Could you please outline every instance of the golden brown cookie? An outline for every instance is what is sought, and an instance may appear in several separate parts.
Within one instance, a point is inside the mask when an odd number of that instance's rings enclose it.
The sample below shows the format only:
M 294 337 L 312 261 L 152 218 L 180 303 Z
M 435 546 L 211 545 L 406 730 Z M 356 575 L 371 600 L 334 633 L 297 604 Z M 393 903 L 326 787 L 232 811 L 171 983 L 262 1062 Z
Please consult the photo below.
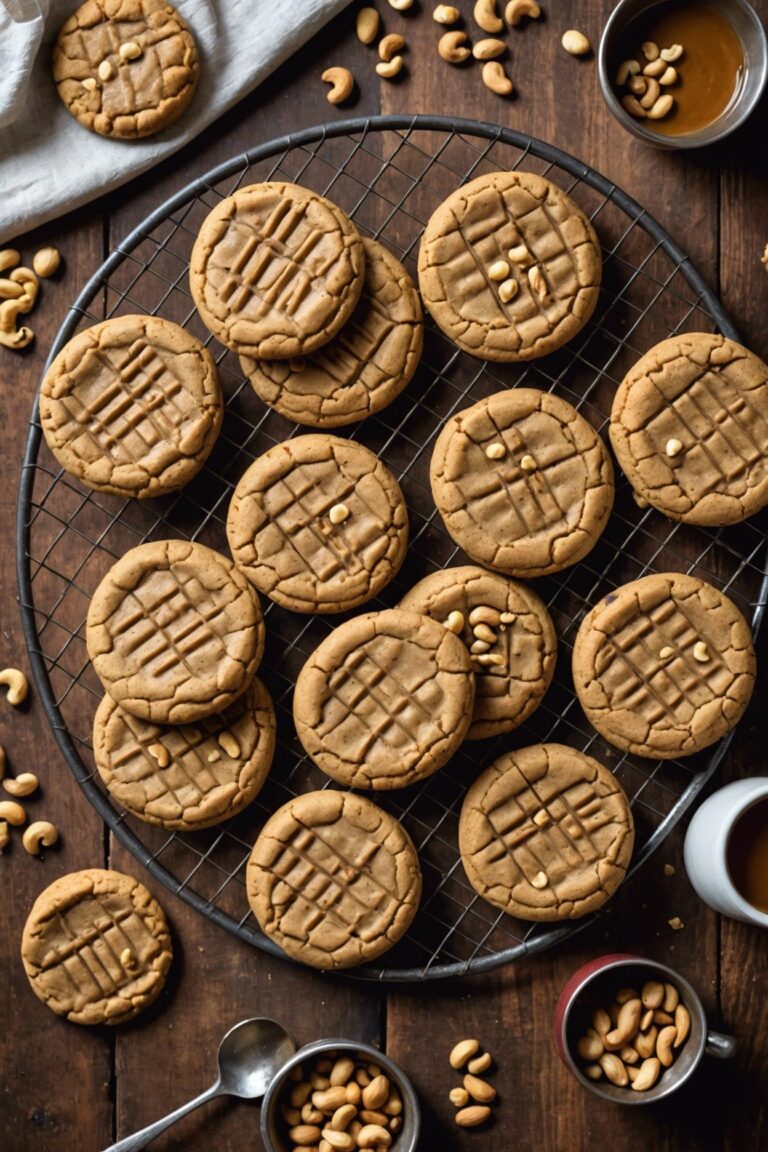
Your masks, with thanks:
M 436 571 L 418 582 L 401 601 L 400 608 L 430 616 L 458 635 L 470 650 L 475 677 L 476 691 L 473 715 L 467 738 L 472 739 L 499 735 L 517 728 L 538 706 L 550 685 L 555 668 L 557 641 L 553 625 L 544 603 L 528 586 L 473 566 L 464 566 Z
M 606 525 L 614 501 L 613 468 L 604 443 L 588 422 L 567 402 L 551 394 L 523 387 L 494 394 L 452 417 L 445 424 L 435 444 L 430 469 L 433 497 L 450 536 L 476 562 L 518 578 L 530 578 L 554 572 L 578 562 L 591 550 Z
M 364 279 L 365 255 L 361 238 L 345 213 L 329 200 L 302 186 L 280 182 L 249 185 L 223 200 L 204 221 L 193 248 L 190 263 L 190 290 L 204 323 L 222 343 L 239 354 L 258 359 L 280 359 L 307 355 L 330 341 L 351 316 L 360 298 Z
M 137 879 L 115 871 L 88 869 L 59 877 L 39 895 L 29 914 L 22 936 L 21 956 L 32 990 L 49 1009 L 73 1022 L 83 1024 L 121 1024 L 133 1018 L 153 1002 L 162 990 L 172 957 L 172 946 L 165 915 L 149 891 Z
M 227 535 L 235 562 L 257 589 L 290 611 L 332 613 L 351 609 L 376 595 L 395 575 L 405 555 L 408 532 L 407 512 L 401 489 L 385 465 L 360 443 L 320 433 L 297 437 L 275 446 L 255 461 L 237 484 L 227 516 Z
M 716 742 L 735 726 L 747 706 L 755 683 L 755 657 L 749 626 L 738 608 L 721 591 L 694 577 L 675 572 L 649 575 L 610 592 L 583 618 L 573 648 L 573 683 L 587 718 L 606 739 L 623 750 L 654 759 L 667 759 L 692 754 Z
M 407 786 L 434 773 L 448 761 L 466 736 L 474 702 L 474 678 L 468 651 L 459 638 L 431 618 L 408 611 L 392 609 L 360 615 L 339 626 L 317 647 L 299 673 L 294 694 L 294 718 L 299 738 L 310 757 L 330 777 L 350 787 L 386 790 Z
M 272 762 L 275 744 L 275 714 L 268 691 L 256 677 L 244 694 L 222 713 L 198 721 L 196 725 L 162 726 L 134 717 L 105 695 L 94 718 L 93 744 L 97 768 L 108 791 L 119 804 L 144 822 L 174 830 L 191 831 L 206 828 L 234 817 L 254 799 L 263 786 Z
M 662 341 L 643 356 L 627 375 L 614 396 L 609 434 L 618 462 L 638 495 L 669 517 L 693 524 L 711 526 L 732 524 L 751 516 L 768 504 L 768 366 L 746 348 L 717 334 L 689 333 Z
M 329 428 L 353 423 L 383 409 L 406 387 L 418 366 L 423 344 L 423 321 L 420 301 L 412 280 L 401 263 L 379 242 L 364 238 L 365 260 L 365 278 L 362 294 L 353 315 L 332 340 L 310 356 L 287 360 L 256 360 L 243 356 L 240 360 L 241 367 L 259 397 L 288 419 L 306 425 Z
M 87 615 L 86 640 L 89 657 L 108 694 L 126 710 L 143 719 L 158 723 L 190 723 L 227 707 L 248 687 L 258 667 L 264 647 L 264 624 L 257 598 L 247 580 L 227 558 L 202 545 L 181 540 L 164 540 L 141 545 L 127 552 L 104 577 L 95 592 Z
M 495 361 L 521 361 L 543 356 L 560 347 L 578 333 L 594 311 L 598 298 L 602 264 L 598 239 L 587 217 L 560 188 L 537 174 L 511 171 L 483 175 L 453 192 L 428 220 L 419 251 L 419 283 L 424 303 L 441 330 L 469 354 Z
M 198 472 L 211 451 L 222 423 L 223 403 L 214 360 L 204 346 L 174 323 L 150 316 L 133 315 L 116 317 L 82 331 L 66 344 L 44 375 L 40 393 L 40 419 L 47 444 L 65 470 L 93 489 L 127 497 L 155 497 L 183 486 Z
M 626 796 L 612 773 L 588 755 L 557 743 L 536 744 L 504 754 L 479 776 L 467 792 L 460 815 L 459 844 L 464 867 L 472 887 L 485 899 L 508 914 L 530 921 L 551 921 L 579 918 L 599 908 L 609 899 L 624 878 L 633 850 L 634 824 Z
M 85 127 L 103 136 L 121 139 L 144 137 L 165 129 L 180 117 L 193 97 L 199 74 L 199 60 L 195 40 L 178 11 L 164 0 L 86 0 L 60 28 L 53 50 L 53 76 L 59 96 L 70 113 Z
M 414 919 L 421 893 L 421 870 L 413 843 L 398 821 L 364 797 L 332 790 L 306 793 L 290 800 L 269 819 L 256 840 L 248 865 L 246 882 L 249 903 L 263 931 L 293 958 L 319 969 L 344 968 L 376 959 L 402 937 Z

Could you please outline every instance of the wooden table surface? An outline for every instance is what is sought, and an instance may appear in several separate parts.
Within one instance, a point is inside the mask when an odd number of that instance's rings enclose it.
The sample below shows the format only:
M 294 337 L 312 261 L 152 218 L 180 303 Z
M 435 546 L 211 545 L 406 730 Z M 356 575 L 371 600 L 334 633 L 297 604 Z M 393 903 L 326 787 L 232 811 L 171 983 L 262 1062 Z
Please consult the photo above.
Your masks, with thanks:
M 64 764 L 35 693 L 27 710 L 2 709 L 1 739 L 15 771 L 35 769 L 44 788 L 29 810 L 58 824 L 63 842 L 41 862 L 26 855 L 17 841 L 0 860 L 0 1148 L 8 1152 L 95 1152 L 192 1097 L 211 1082 L 218 1039 L 236 1020 L 258 1014 L 281 1020 L 300 1043 L 333 1033 L 382 1045 L 410 1073 L 424 1103 L 424 1149 L 510 1148 L 522 1152 L 580 1152 L 591 1147 L 620 1152 L 755 1152 L 768 1146 L 768 947 L 760 930 L 716 916 L 698 900 L 684 874 L 681 827 L 616 898 L 611 914 L 556 949 L 480 977 L 389 989 L 307 971 L 252 950 L 152 882 L 172 921 L 176 956 L 167 989 L 157 1004 L 134 1024 L 115 1031 L 81 1028 L 56 1018 L 30 993 L 18 956 L 22 926 L 33 899 L 53 879 L 74 869 L 107 865 L 147 878 L 128 852 L 108 835 Z M 560 33 L 575 20 L 596 45 L 611 0 L 583 0 L 576 18 L 547 5 L 546 19 L 509 35 L 517 99 L 501 101 L 482 86 L 479 66 L 452 70 L 438 59 L 430 2 L 401 15 L 378 0 L 388 29 L 408 36 L 407 71 L 396 83 L 380 82 L 373 72 L 374 54 L 353 36 L 353 7 L 341 15 L 258 90 L 173 159 L 121 191 L 17 241 L 27 258 L 42 242 L 58 245 L 67 261 L 62 279 L 45 285 L 32 322 L 38 338 L 30 353 L 0 355 L 0 527 L 7 546 L 0 553 L 0 662 L 28 667 L 18 614 L 12 543 L 23 438 L 41 366 L 67 307 L 115 241 L 187 181 L 244 148 L 296 129 L 343 115 L 427 111 L 495 121 L 550 141 L 588 162 L 642 202 L 683 246 L 721 298 L 748 345 L 768 359 L 768 278 L 759 258 L 768 239 L 766 101 L 740 133 L 708 151 L 672 154 L 639 145 L 615 123 L 601 102 L 595 58 L 577 61 L 560 49 Z M 730 1066 L 706 1060 L 692 1083 L 666 1103 L 637 1110 L 605 1105 L 582 1090 L 558 1062 L 550 1037 L 551 1015 L 560 986 L 579 964 L 603 951 L 636 950 L 677 967 L 698 988 L 713 1025 L 739 1037 L 740 1053 Z M 456 1039 L 475 1035 L 497 1056 L 499 1103 L 492 1132 L 461 1132 L 453 1125 L 446 1054 Z M 258 1106 L 216 1101 L 155 1142 L 156 1150 L 259 1149 Z M 764 722 L 757 700 L 766 700 L 768 637 L 761 638 L 759 688 L 717 779 L 765 772 Z M 358 98 L 342 113 L 329 106 L 319 76 L 326 66 L 347 63 L 359 81 Z M 681 932 L 668 927 L 673 915 L 685 921 Z M 759 0 L 757 8 L 766 19 L 768 0 Z

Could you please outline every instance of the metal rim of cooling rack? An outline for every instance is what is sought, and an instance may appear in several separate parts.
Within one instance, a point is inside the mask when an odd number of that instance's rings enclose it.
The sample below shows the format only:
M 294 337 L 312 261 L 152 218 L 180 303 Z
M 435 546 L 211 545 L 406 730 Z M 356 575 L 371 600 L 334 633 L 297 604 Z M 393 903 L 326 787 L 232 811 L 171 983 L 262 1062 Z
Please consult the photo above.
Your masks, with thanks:
M 455 136 L 472 136 L 511 146 L 558 167 L 602 193 L 645 231 L 677 266 L 721 332 L 735 341 L 740 336 L 720 303 L 692 263 L 661 225 L 624 191 L 590 167 L 555 146 L 520 132 L 486 122 L 431 115 L 389 115 L 348 119 L 313 127 L 269 141 L 231 158 L 186 185 L 147 216 L 114 250 L 85 284 L 58 331 L 45 364 L 43 373 L 73 332 L 96 289 L 107 286 L 111 273 L 128 254 L 177 208 L 241 169 L 288 150 L 334 137 L 384 131 L 443 131 Z M 29 546 L 31 529 L 30 506 L 42 430 L 37 418 L 38 389 L 35 394 L 22 465 L 16 528 L 17 572 L 21 618 L 35 684 L 51 727 L 66 762 L 86 797 L 121 843 L 162 884 L 204 916 L 250 944 L 283 960 L 290 959 L 270 938 L 245 926 L 187 887 L 165 868 L 126 825 L 122 814 L 115 810 L 94 782 L 76 748 L 56 702 L 40 643 L 32 594 Z M 524 940 L 493 955 L 431 966 L 427 968 L 377 969 L 370 967 L 346 970 L 341 974 L 359 979 L 400 982 L 456 977 L 483 972 L 545 949 L 592 923 L 596 915 L 545 931 L 529 943 Z M 631 867 L 630 875 L 648 859 L 709 781 L 731 743 L 732 731 L 717 745 L 707 763 L 649 837 Z M 754 635 L 759 630 L 768 597 L 768 574 L 764 576 L 751 621 Z

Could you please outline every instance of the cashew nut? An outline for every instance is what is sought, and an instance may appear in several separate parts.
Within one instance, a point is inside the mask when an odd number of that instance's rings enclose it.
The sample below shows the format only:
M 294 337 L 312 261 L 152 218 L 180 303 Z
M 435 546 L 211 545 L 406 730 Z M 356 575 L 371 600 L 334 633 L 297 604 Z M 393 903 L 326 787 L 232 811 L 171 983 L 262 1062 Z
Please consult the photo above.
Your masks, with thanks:
M 0 250 L 0 272 L 4 272 L 20 264 L 21 256 L 17 250 L 10 248 Z
M 380 25 L 380 18 L 376 9 L 369 7 L 364 7 L 357 13 L 356 22 L 356 33 L 359 40 L 364 44 L 369 45 L 374 41 L 378 33 Z
M 658 81 L 661 86 L 669 86 L 676 83 L 678 78 L 677 70 L 673 66 L 668 65 L 664 72 L 659 76 Z
M 5 821 L 9 824 L 15 826 L 22 826 L 26 821 L 26 813 L 23 807 L 18 803 L 14 801 L 0 801 L 0 820 Z
M 7 821 L 0 821 L 0 852 L 4 851 L 8 844 L 10 839 L 9 827 Z
M 23 703 L 28 694 L 28 682 L 26 677 L 22 671 L 14 668 L 8 668 L 0 671 L 0 686 L 8 686 L 7 700 L 13 707 L 18 706 Z
M 615 80 L 616 85 L 620 87 L 625 85 L 630 77 L 640 72 L 640 65 L 636 60 L 632 59 L 623 61 L 619 66 L 616 73 Z
M 47 278 L 55 274 L 59 267 L 61 262 L 61 254 L 55 247 L 49 246 L 39 250 L 34 254 L 32 264 L 33 270 L 36 275 L 41 278 Z
M 510 94 L 514 91 L 514 86 L 512 82 L 505 72 L 502 64 L 497 61 L 489 61 L 483 65 L 482 74 L 483 83 L 492 91 L 498 95 L 505 96 Z
M 7 778 L 2 780 L 2 787 L 6 792 L 15 797 L 25 797 L 35 792 L 39 786 L 38 778 L 34 773 L 29 772 L 22 773 L 13 778 Z
M 395 33 L 390 33 L 382 38 L 378 46 L 378 54 L 381 61 L 390 62 L 394 56 L 404 48 L 405 44 L 405 39 L 401 34 Z
M 581 1058 L 591 1062 L 597 1061 L 603 1055 L 604 1047 L 602 1040 L 593 1029 L 588 1029 L 587 1033 L 584 1037 L 580 1038 L 577 1044 L 577 1050 L 578 1054 Z
M 641 50 L 647 61 L 654 61 L 659 58 L 660 54 L 658 46 L 653 42 L 648 41 L 641 44 Z
M 629 1081 L 628 1073 L 623 1063 L 618 1056 L 606 1052 L 599 1058 L 598 1062 L 608 1080 L 615 1085 L 621 1087 L 626 1086 Z
M 537 19 L 541 13 L 540 5 L 534 0 L 509 0 L 505 12 L 505 17 L 507 24 L 511 27 L 516 27 L 525 16 L 531 19 Z
M 655 1050 L 658 1033 L 658 1028 L 654 1025 L 647 1031 L 641 1032 L 634 1038 L 633 1045 L 642 1059 L 644 1060 L 651 1057 Z
M 403 67 L 403 57 L 400 55 L 395 55 L 390 61 L 377 64 L 375 69 L 377 74 L 384 79 L 392 79 L 399 74 Z
M 661 59 L 668 63 L 676 62 L 683 54 L 684 48 L 679 44 L 674 44 L 668 48 L 662 49 L 659 54 Z
M 438 42 L 438 52 L 441 58 L 450 64 L 458 64 L 464 62 L 470 55 L 470 49 L 464 45 L 467 40 L 467 34 L 461 31 L 452 31 L 444 34 Z
M 674 1023 L 661 1029 L 658 1036 L 656 1046 L 656 1055 L 663 1067 L 670 1067 L 674 1059 L 673 1048 L 673 1044 L 676 1037 L 677 1030 Z
M 504 26 L 496 11 L 496 0 L 476 0 L 474 7 L 474 18 L 476 22 L 482 30 L 490 34 L 494 34 L 502 31 Z
M 646 83 L 646 92 L 640 99 L 640 104 L 646 110 L 652 108 L 661 93 L 659 82 L 654 78 L 648 77 Z
M 679 1002 L 679 993 L 676 987 L 670 983 L 664 983 L 665 994 L 662 1007 L 665 1012 L 672 1013 L 676 1008 Z
M 585 55 L 591 51 L 591 45 L 589 39 L 581 32 L 574 29 L 570 29 L 565 32 L 561 39 L 561 44 L 565 51 L 574 56 L 581 56 Z
M 681 1046 L 687 1038 L 689 1034 L 691 1026 L 691 1017 L 689 1011 L 682 1003 L 678 1003 L 675 1012 L 675 1016 L 676 1036 L 674 1042 L 674 1047 L 677 1048 Z
M 397 11 L 406 11 L 413 6 L 414 0 L 387 0 L 392 8 Z
M 633 75 L 628 81 L 627 86 L 630 92 L 637 96 L 642 96 L 646 91 L 648 84 L 648 78 L 642 75 Z
M 0 325 L 0 345 L 15 350 L 19 350 L 29 345 L 34 340 L 34 333 L 32 329 L 27 326 L 23 326 L 19 329 L 15 329 L 10 332 L 5 331 Z
M 354 80 L 350 71 L 344 67 L 337 66 L 326 69 L 322 74 L 321 78 L 323 82 L 329 83 L 331 87 L 327 94 L 327 101 L 334 105 L 342 103 L 351 95 L 354 85 Z
M 433 10 L 433 21 L 440 24 L 447 25 L 455 23 L 460 17 L 460 13 L 456 6 L 440 4 Z
M 657 77 L 663 74 L 666 69 L 667 65 L 660 57 L 644 65 L 642 70 L 644 75 L 653 77 Z
M 11 299 L 17 299 L 24 294 L 24 290 L 23 286 L 8 278 L 0 278 L 0 299 L 6 300 Z
M 58 841 L 58 831 L 54 825 L 46 821 L 36 821 L 28 826 L 23 833 L 22 840 L 23 847 L 30 855 L 38 855 L 42 847 L 50 847 Z
M 661 1071 L 661 1066 L 659 1058 L 651 1057 L 644 1060 L 643 1064 L 641 1065 L 637 1076 L 631 1084 L 632 1089 L 636 1091 L 644 1091 L 650 1089 L 656 1083 Z
M 495 58 L 503 54 L 506 48 L 505 42 L 495 38 L 480 39 L 472 49 L 472 54 L 475 59 L 483 61 Z
M 638 1031 L 642 1009 L 641 999 L 630 999 L 621 1007 L 616 1028 L 607 1033 L 604 1037 L 604 1045 L 607 1050 L 617 1050 L 621 1048 L 634 1038 Z
M 674 99 L 671 94 L 667 94 L 660 96 L 646 113 L 648 118 L 654 120 L 664 118 L 671 110 L 674 103 Z
M 631 115 L 636 118 L 641 119 L 645 118 L 647 114 L 634 95 L 628 94 L 621 98 L 622 107 Z

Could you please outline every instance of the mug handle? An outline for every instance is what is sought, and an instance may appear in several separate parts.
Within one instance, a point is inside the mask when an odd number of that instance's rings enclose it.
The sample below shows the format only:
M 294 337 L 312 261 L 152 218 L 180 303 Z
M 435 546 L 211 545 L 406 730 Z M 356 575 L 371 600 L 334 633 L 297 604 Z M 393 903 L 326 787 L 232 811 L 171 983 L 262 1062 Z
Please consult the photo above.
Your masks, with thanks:
M 729 1059 L 734 1057 L 738 1048 L 738 1042 L 735 1037 L 712 1030 L 707 1033 L 705 1044 L 705 1054 L 722 1059 Z

